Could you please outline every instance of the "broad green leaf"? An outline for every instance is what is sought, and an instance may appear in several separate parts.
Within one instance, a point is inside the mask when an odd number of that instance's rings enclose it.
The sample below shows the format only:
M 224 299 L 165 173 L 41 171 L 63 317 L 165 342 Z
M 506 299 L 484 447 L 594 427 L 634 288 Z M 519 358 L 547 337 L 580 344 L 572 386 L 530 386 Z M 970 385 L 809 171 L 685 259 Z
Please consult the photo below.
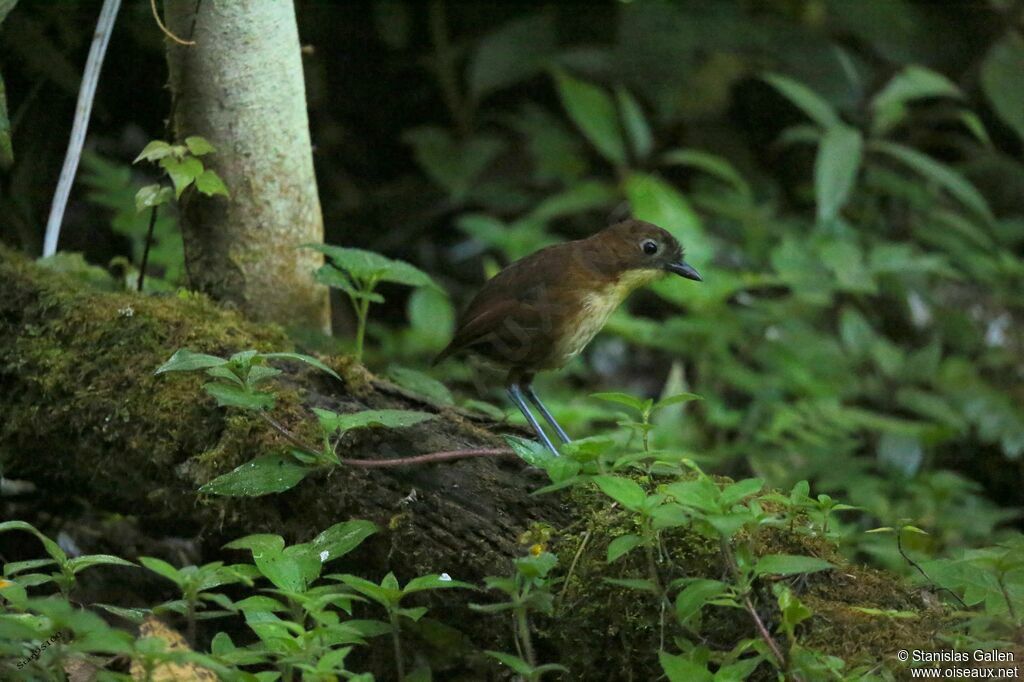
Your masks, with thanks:
M 505 149 L 507 144 L 505 140 L 494 135 L 477 133 L 465 139 L 454 136 L 450 131 L 436 127 L 422 127 L 405 131 L 402 136 L 404 141 L 412 146 L 418 163 L 431 180 L 448 192 L 453 203 L 461 203 L 470 197 L 480 177 Z
M 857 130 L 844 124 L 838 124 L 826 130 L 819 144 L 815 168 L 815 191 L 817 202 L 817 216 L 819 221 L 825 223 L 833 221 L 848 199 L 853 188 L 860 168 L 863 145 L 861 133 Z
M 670 682 L 713 682 L 714 677 L 706 667 L 681 656 L 670 654 L 661 650 L 658 655 L 662 669 Z
M 1021 86 L 1021 75 L 1024 71 L 1024 40 L 1018 30 L 1011 30 L 1006 32 L 1001 40 L 995 43 L 983 61 L 981 69 L 981 84 L 985 95 L 1001 119 L 1024 141 L 1024 90 Z
M 753 195 L 749 185 L 739 172 L 725 159 L 709 152 L 693 149 L 678 149 L 665 153 L 660 159 L 663 164 L 672 165 L 679 165 L 697 169 L 726 183 L 747 199 L 751 199 Z
M 113 555 L 98 554 L 96 555 L 84 555 L 71 559 L 67 562 L 67 566 L 73 573 L 77 573 L 89 567 L 101 565 L 136 566 L 134 563 Z
M 373 427 L 394 428 L 403 428 L 436 418 L 435 414 L 410 410 L 368 410 L 354 413 L 340 414 L 321 409 L 314 408 L 324 430 L 330 433 L 338 431 L 345 432 L 350 430 Z
M 721 492 L 721 503 L 725 508 L 729 508 L 738 503 L 745 498 L 760 492 L 764 485 L 764 480 L 759 478 L 751 478 L 727 485 Z
M 220 495 L 253 497 L 282 492 L 296 486 L 312 469 L 297 462 L 288 455 L 265 455 L 241 465 L 230 472 L 216 478 L 201 487 L 198 492 Z
M 995 220 L 985 199 L 972 184 L 961 175 L 944 164 L 916 150 L 897 143 L 877 140 L 868 144 L 869 149 L 893 158 L 907 166 L 925 178 L 939 185 L 966 206 L 970 208 L 989 221 Z
M 236 385 L 219 382 L 210 382 L 203 385 L 203 389 L 210 395 L 216 399 L 218 405 L 224 407 L 234 407 L 249 410 L 271 410 L 275 403 L 275 397 L 273 393 L 249 391 Z
M 761 557 L 757 562 L 754 569 L 755 575 L 789 575 L 815 572 L 835 568 L 830 562 L 814 557 L 799 555 L 792 555 L 774 554 Z
M 706 479 L 702 478 L 690 481 L 682 481 L 668 485 L 665 490 L 670 495 L 680 504 L 710 513 L 718 512 L 721 508 L 721 492 L 716 484 Z
M 139 189 L 135 196 L 135 202 L 136 210 L 140 212 L 146 209 L 168 203 L 173 196 L 173 190 L 169 187 L 162 186 L 159 184 L 150 184 Z
M 149 570 L 171 581 L 180 586 L 184 583 L 185 577 L 181 571 L 162 559 L 142 556 L 138 558 L 140 564 Z
M 147 144 L 137 157 L 133 160 L 133 164 L 142 160 L 157 161 L 173 154 L 173 148 L 169 143 L 159 140 L 153 140 Z
M 360 281 L 387 281 L 415 287 L 424 286 L 436 286 L 428 275 L 417 268 L 403 261 L 394 260 L 377 253 L 361 249 L 318 244 L 305 244 L 304 246 L 324 253 L 334 267 L 345 271 L 354 278 Z
M 490 93 L 517 83 L 537 74 L 546 66 L 546 62 L 556 49 L 557 43 L 552 17 L 546 13 L 532 15 L 512 20 L 480 39 L 469 61 L 467 72 L 467 81 L 471 96 L 478 101 Z
M 263 353 L 261 356 L 268 359 L 281 359 L 298 361 L 307 364 L 320 370 L 339 380 L 342 380 L 337 373 L 325 364 L 316 358 L 308 355 L 298 353 L 286 352 L 274 352 L 270 353 Z
M 10 577 L 27 570 L 31 570 L 48 566 L 53 566 L 57 565 L 56 559 L 48 558 L 43 559 L 37 559 L 13 562 L 10 562 L 3 565 L 3 576 Z
M 680 393 L 663 398 L 654 403 L 652 410 L 658 410 L 672 406 L 698 400 L 703 400 L 703 397 L 697 394 L 685 392 L 687 393 Z
M 593 478 L 594 483 L 607 495 L 618 502 L 624 507 L 633 511 L 640 509 L 647 497 L 642 487 L 633 480 L 617 476 L 605 475 L 600 475 Z
M 511 669 L 511 670 L 529 680 L 530 676 L 534 669 L 528 662 L 512 654 L 496 651 L 486 650 L 485 653 Z
M 543 469 L 546 469 L 551 460 L 556 459 L 554 455 L 545 447 L 537 441 L 510 435 L 505 435 L 503 438 L 512 450 L 522 459 L 532 466 Z
M 190 153 L 196 156 L 201 156 L 210 153 L 215 152 L 216 148 L 204 138 L 200 136 L 190 136 L 185 138 L 185 143 Z
M 32 525 L 24 521 L 16 520 L 0 523 L 0 533 L 16 530 L 26 531 L 36 536 L 43 545 L 47 553 L 51 557 L 59 564 L 63 565 L 69 560 L 64 550 L 59 545 Z
M 809 117 L 825 129 L 829 129 L 841 123 L 838 115 L 830 104 L 815 92 L 803 84 L 787 76 L 776 73 L 770 73 L 762 76 L 765 81 L 771 85 Z
M 644 410 L 647 402 L 646 399 L 641 399 L 629 394 L 618 392 L 601 392 L 591 394 L 590 397 L 610 402 L 618 403 L 632 408 L 640 412 Z
M 346 555 L 358 546 L 368 537 L 378 531 L 376 524 L 363 520 L 350 520 L 332 526 L 318 534 L 310 543 L 323 563 Z
M 168 174 L 174 185 L 176 198 L 180 198 L 184 190 L 204 172 L 204 166 L 199 159 L 192 157 L 187 157 L 183 159 L 179 159 L 173 156 L 165 156 L 160 160 L 160 164 Z
M 207 168 L 195 179 L 195 184 L 198 191 L 207 196 L 221 195 L 226 197 L 230 196 L 227 188 L 220 176 L 213 170 Z
M 679 623 L 686 625 L 695 616 L 700 613 L 702 607 L 717 598 L 730 594 L 731 588 L 725 583 L 721 581 L 708 579 L 695 579 L 688 582 L 676 597 L 675 602 L 676 615 Z
M 466 582 L 454 580 L 446 574 L 430 575 L 420 576 L 410 580 L 403 589 L 403 594 L 407 594 L 422 591 L 440 589 L 458 588 L 476 590 L 475 586 Z
M 629 91 L 621 87 L 616 87 L 616 97 L 622 122 L 634 153 L 635 158 L 642 161 L 648 157 L 654 146 L 653 134 L 641 106 Z
M 442 405 L 454 405 L 454 399 L 450 391 L 443 383 L 420 371 L 395 365 L 390 365 L 387 371 L 387 376 L 398 385 Z
M 192 371 L 200 369 L 205 369 L 227 364 L 228 360 L 214 356 L 192 352 L 186 349 L 180 349 L 173 354 L 171 358 L 162 365 L 156 370 L 155 374 L 174 371 Z
M 643 543 L 643 537 L 633 534 L 627 534 L 618 537 L 611 541 L 608 546 L 607 551 L 606 563 L 612 563 L 622 556 L 626 554 Z
M 336 576 L 337 579 L 363 595 L 382 605 L 390 607 L 398 604 L 402 596 L 401 590 L 397 588 L 397 582 L 390 572 L 379 585 L 358 576 L 347 574 Z
M 906 104 L 917 99 L 939 97 L 961 97 L 962 93 L 956 85 L 943 75 L 921 66 L 912 65 L 906 67 L 894 76 L 878 94 L 872 99 L 871 106 L 874 116 L 872 126 L 876 134 L 883 134 L 902 121 L 906 114 Z
M 607 92 L 597 86 L 575 78 L 562 71 L 556 71 L 554 75 L 557 89 L 562 103 L 570 117 L 584 135 L 606 159 L 617 166 L 627 166 L 627 156 L 623 136 L 614 102 Z
M 280 535 L 265 533 L 248 535 L 229 542 L 222 547 L 225 549 L 250 549 L 253 553 L 260 552 L 279 552 L 283 551 L 285 544 L 284 540 Z

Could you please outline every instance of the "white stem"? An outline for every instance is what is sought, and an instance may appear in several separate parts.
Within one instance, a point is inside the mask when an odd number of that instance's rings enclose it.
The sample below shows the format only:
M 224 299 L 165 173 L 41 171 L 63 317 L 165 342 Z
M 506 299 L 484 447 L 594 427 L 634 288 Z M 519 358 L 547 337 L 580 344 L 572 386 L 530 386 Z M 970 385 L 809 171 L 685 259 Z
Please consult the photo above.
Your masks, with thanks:
M 115 20 L 122 0 L 104 0 L 86 64 L 79 93 L 71 136 L 47 223 L 43 253 L 44 257 L 52 255 L 56 252 L 63 217 L 81 155 L 100 71 Z

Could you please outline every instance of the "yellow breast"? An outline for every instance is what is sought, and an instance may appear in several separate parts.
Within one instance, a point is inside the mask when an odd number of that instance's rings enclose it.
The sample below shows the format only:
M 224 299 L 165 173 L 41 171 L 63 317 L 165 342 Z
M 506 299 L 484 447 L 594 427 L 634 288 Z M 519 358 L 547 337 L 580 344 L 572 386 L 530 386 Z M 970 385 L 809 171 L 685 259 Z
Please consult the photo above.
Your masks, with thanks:
M 578 312 L 574 319 L 567 321 L 567 327 L 563 332 L 549 364 L 552 367 L 560 367 L 580 353 L 598 332 L 603 328 L 611 314 L 633 290 L 661 278 L 663 273 L 652 270 L 636 270 L 626 272 L 615 281 L 595 292 L 588 292 L 582 296 Z

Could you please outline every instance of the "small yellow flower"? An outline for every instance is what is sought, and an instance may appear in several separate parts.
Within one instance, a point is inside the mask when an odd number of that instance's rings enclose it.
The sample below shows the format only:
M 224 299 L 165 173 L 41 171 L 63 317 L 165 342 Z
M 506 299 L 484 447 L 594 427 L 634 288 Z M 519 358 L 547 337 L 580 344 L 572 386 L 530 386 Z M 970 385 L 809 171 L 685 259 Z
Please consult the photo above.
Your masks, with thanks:
M 13 582 L 6 580 L 7 579 L 0 578 L 0 589 L 8 587 L 14 584 Z
M 536 543 L 531 546 L 529 551 L 532 556 L 538 556 L 546 551 L 546 546 L 540 543 Z

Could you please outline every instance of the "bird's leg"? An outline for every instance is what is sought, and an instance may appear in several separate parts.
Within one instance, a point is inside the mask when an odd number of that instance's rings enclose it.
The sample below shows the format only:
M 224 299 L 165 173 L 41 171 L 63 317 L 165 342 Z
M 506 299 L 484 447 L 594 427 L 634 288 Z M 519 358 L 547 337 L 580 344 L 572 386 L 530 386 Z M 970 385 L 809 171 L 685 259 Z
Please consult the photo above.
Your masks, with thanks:
M 539 410 L 544 418 L 553 428 L 563 443 L 568 443 L 572 441 L 540 399 L 533 388 L 531 384 L 527 384 L 523 387 L 529 401 Z
M 512 383 L 507 386 L 507 391 L 510 398 L 519 409 L 535 431 L 539 438 L 543 443 L 555 456 L 559 456 L 559 453 L 535 417 L 529 409 L 523 397 L 522 390 L 518 383 Z

